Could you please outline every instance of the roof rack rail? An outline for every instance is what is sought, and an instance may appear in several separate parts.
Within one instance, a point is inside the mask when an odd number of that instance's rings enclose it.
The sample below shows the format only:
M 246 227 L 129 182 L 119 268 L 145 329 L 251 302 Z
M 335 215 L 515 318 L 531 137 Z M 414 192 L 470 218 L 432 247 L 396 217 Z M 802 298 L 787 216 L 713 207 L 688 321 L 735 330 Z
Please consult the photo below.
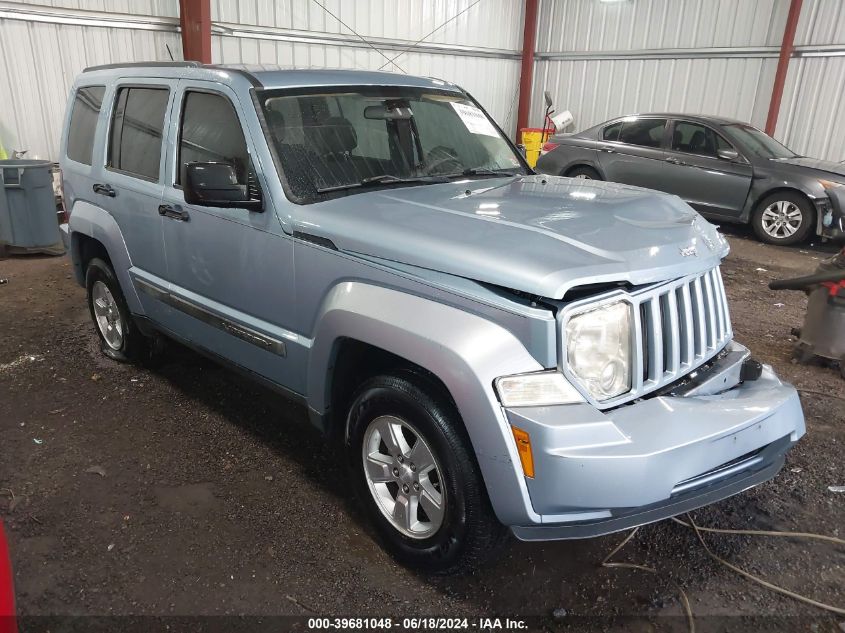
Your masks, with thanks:
M 112 69 L 125 68 L 163 67 L 199 67 L 204 65 L 196 61 L 174 61 L 172 62 L 143 62 L 121 63 L 117 63 L 93 66 L 85 68 L 83 72 Z

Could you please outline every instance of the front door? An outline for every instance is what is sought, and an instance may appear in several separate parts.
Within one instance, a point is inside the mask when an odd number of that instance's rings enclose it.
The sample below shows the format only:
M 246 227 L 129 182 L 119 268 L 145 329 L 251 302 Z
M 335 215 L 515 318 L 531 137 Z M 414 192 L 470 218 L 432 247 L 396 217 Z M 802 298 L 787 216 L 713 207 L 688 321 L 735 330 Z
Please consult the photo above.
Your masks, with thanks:
M 666 153 L 665 182 L 662 190 L 678 195 L 702 214 L 726 217 L 738 217 L 743 209 L 751 185 L 752 167 L 744 158 L 730 159 L 719 157 L 718 151 L 734 149 L 728 141 L 713 129 L 700 123 L 680 120 L 673 123 L 672 142 Z
M 606 179 L 615 182 L 662 190 L 664 152 L 662 148 L 667 120 L 662 118 L 632 117 L 608 127 L 602 141 L 598 142 L 598 158 Z
M 174 142 L 169 146 L 168 175 L 161 207 L 164 241 L 167 255 L 170 302 L 174 309 L 166 326 L 182 338 L 294 391 L 301 393 L 300 373 L 294 365 L 302 362 L 299 338 L 290 331 L 295 321 L 292 239 L 283 232 L 271 199 L 261 193 L 267 190 L 262 167 L 253 149 L 256 139 L 245 133 L 243 104 L 225 85 L 182 79 L 171 132 Z M 233 165 L 239 181 L 258 197 L 265 197 L 262 211 L 186 204 L 182 188 L 185 166 L 189 162 L 223 162 Z

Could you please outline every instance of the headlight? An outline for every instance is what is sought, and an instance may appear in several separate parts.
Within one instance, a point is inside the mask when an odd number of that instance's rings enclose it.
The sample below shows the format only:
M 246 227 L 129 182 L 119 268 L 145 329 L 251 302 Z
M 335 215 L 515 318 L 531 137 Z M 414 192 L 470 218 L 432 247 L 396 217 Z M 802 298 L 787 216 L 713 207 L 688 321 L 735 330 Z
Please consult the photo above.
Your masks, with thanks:
M 559 371 L 545 371 L 541 372 L 501 377 L 495 380 L 495 386 L 502 405 L 506 407 L 533 406 L 543 406 L 583 402 L 584 398 L 566 379 Z
M 620 301 L 578 314 L 570 318 L 566 325 L 566 349 L 568 366 L 578 379 L 596 400 L 601 401 L 623 394 L 631 389 L 631 345 L 632 307 L 626 302 Z

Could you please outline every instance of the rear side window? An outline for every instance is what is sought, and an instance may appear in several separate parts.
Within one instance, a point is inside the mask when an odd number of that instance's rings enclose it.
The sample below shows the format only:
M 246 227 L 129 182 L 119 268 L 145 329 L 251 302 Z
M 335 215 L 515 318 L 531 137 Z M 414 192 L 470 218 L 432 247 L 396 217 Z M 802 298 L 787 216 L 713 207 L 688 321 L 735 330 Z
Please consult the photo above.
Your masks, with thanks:
M 112 119 L 111 135 L 109 145 L 108 167 L 153 181 L 158 181 L 164 123 L 169 91 L 165 88 L 124 87 L 119 89 Z
M 617 141 L 619 138 L 619 134 L 622 127 L 622 122 L 618 122 L 604 128 L 602 135 L 602 140 L 609 141 Z
M 179 144 L 178 170 L 176 176 L 177 185 L 182 182 L 186 163 L 194 162 L 221 162 L 233 165 L 237 174 L 238 184 L 247 184 L 249 164 L 249 157 L 243 131 L 235 110 L 229 99 L 221 95 L 201 92 L 187 92 L 184 102 Z
M 73 103 L 67 138 L 67 156 L 72 160 L 88 165 L 92 165 L 92 155 L 94 139 L 98 118 L 101 108 L 105 90 L 105 86 L 91 86 L 78 89 Z
M 636 119 L 631 121 L 625 121 L 620 132 L 619 141 L 628 144 L 649 147 L 659 148 L 661 146 L 665 128 L 667 123 L 666 119 Z

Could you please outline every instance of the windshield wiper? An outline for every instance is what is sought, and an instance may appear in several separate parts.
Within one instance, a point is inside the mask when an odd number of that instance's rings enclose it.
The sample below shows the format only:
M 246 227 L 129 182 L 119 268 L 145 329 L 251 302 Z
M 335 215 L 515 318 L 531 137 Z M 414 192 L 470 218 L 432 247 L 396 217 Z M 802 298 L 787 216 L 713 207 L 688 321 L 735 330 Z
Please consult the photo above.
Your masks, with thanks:
M 468 176 L 492 176 L 505 177 L 518 175 L 514 172 L 503 170 L 495 170 L 487 168 L 476 167 L 463 170 L 459 175 Z
M 322 193 L 371 186 L 389 184 L 422 183 L 445 183 L 450 181 L 444 176 L 430 176 L 403 178 L 388 174 L 383 174 L 364 178 L 359 182 L 321 188 L 316 189 L 318 193 Z

